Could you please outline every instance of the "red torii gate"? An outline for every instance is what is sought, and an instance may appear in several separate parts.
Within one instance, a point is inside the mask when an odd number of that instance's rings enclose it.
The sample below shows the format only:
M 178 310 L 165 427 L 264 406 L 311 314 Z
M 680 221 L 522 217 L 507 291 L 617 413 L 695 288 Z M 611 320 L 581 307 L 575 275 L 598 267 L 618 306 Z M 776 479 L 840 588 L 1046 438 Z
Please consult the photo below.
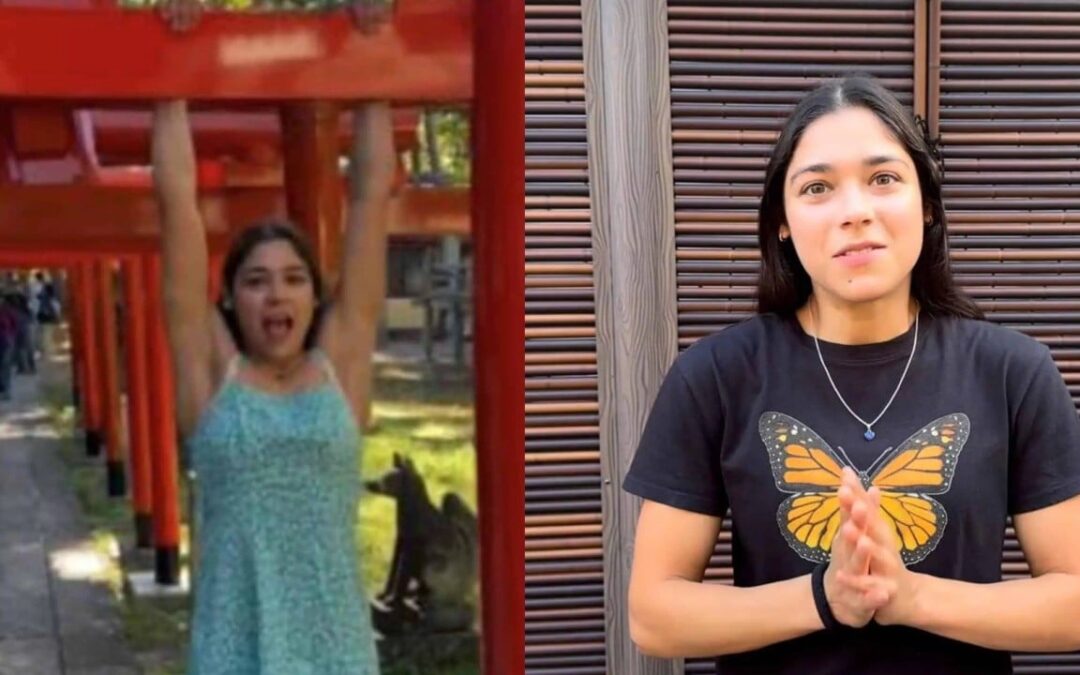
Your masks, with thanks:
M 0 98 L 7 99 L 9 117 L 0 123 L 0 266 L 65 268 L 71 281 L 75 366 L 91 443 L 104 432 L 113 488 L 122 480 L 114 315 L 112 311 L 112 265 L 120 259 L 125 293 L 129 385 L 132 401 L 132 462 L 137 527 L 144 537 L 152 520 L 159 581 L 175 579 L 179 536 L 171 376 L 162 328 L 155 209 L 143 175 L 101 167 L 83 141 L 98 132 L 106 158 L 142 156 L 134 126 L 109 127 L 110 110 L 155 99 L 180 97 L 235 110 L 281 104 L 282 160 L 280 168 L 258 164 L 262 129 L 251 130 L 254 163 L 203 163 L 200 181 L 205 188 L 200 205 L 208 224 L 212 257 L 217 263 L 232 226 L 268 212 L 286 211 L 311 235 L 323 263 L 332 271 L 341 226 L 342 190 L 337 164 L 341 140 L 338 107 L 347 102 L 377 98 L 401 104 L 470 102 L 484 129 L 475 129 L 475 175 L 487 179 L 472 192 L 403 194 L 399 208 L 428 218 L 420 233 L 463 232 L 462 204 L 471 198 L 477 262 L 477 411 L 485 672 L 518 673 L 523 665 L 522 509 L 521 378 L 505 375 L 520 370 L 520 331 L 506 331 L 497 323 L 506 311 L 523 318 L 521 302 L 507 293 L 521 287 L 520 272 L 504 265 L 523 256 L 520 232 L 500 230 L 520 208 L 523 186 L 517 172 L 522 139 L 521 78 L 496 66 L 520 62 L 522 10 L 509 1 L 509 12 L 491 0 L 474 4 L 468 0 L 398 0 L 393 24 L 374 35 L 360 34 L 343 15 L 207 15 L 194 33 L 174 36 L 152 13 L 120 10 L 97 1 L 86 8 L 0 7 Z M 33 137 L 35 120 L 56 116 L 57 105 L 75 143 L 53 154 L 19 153 Z M 483 94 L 473 100 L 473 70 L 484 73 Z M 57 184 L 41 185 L 41 173 L 68 176 Z M 17 106 L 37 106 L 28 118 Z M 474 10 L 478 36 L 473 44 Z

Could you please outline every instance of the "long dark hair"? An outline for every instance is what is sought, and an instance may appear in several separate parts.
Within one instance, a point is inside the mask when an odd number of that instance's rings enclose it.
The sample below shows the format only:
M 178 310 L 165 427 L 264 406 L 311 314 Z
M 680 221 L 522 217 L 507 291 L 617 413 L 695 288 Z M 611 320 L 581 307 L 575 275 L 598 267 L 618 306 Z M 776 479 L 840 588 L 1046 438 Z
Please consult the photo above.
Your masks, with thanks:
M 911 294 L 928 315 L 983 318 L 982 310 L 957 287 L 951 272 L 948 252 L 947 223 L 942 196 L 943 161 L 936 140 L 931 138 L 924 121 L 912 116 L 886 87 L 870 76 L 858 74 L 823 82 L 800 101 L 787 121 L 777 141 L 765 173 L 764 192 L 760 203 L 758 231 L 761 263 L 757 294 L 758 313 L 792 314 L 806 302 L 812 291 L 811 279 L 799 260 L 789 236 L 783 243 L 778 239 L 780 228 L 786 221 L 784 202 L 784 181 L 794 152 L 807 127 L 823 116 L 846 107 L 862 107 L 874 113 L 892 132 L 911 158 L 916 169 L 924 207 L 930 214 L 929 225 L 925 228 L 922 250 L 912 272 Z
M 240 352 L 247 351 L 234 305 L 225 299 L 233 297 L 233 286 L 240 268 L 255 248 L 262 244 L 275 241 L 286 241 L 291 245 L 306 267 L 312 281 L 316 304 L 311 323 L 305 335 L 303 347 L 307 351 L 315 346 L 325 309 L 323 280 L 310 243 L 304 233 L 287 221 L 272 219 L 254 223 L 240 233 L 232 243 L 223 265 L 221 293 L 217 306 Z

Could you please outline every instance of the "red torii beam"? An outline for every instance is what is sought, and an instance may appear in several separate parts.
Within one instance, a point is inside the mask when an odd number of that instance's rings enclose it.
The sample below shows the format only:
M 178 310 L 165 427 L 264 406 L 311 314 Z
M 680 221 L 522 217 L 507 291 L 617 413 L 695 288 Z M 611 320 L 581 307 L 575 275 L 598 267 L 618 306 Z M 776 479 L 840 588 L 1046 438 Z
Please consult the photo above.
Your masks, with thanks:
M 155 12 L 109 8 L 74 9 L 11 7 L 0 8 L 0 96 L 27 99 L 58 99 L 99 102 L 176 98 L 246 101 L 289 100 L 392 100 L 398 102 L 466 102 L 472 97 L 472 2 L 465 0 L 399 0 L 391 23 L 370 36 L 358 31 L 345 13 L 310 15 L 266 13 L 207 13 L 196 30 L 180 35 L 171 31 Z
M 77 137 L 81 135 L 100 165 L 149 165 L 152 113 L 148 110 L 107 109 L 77 110 L 61 103 L 14 103 L 0 114 L 0 134 L 8 134 L 9 149 L 17 159 L 60 158 L 79 151 Z M 280 117 L 277 110 L 195 110 L 190 111 L 190 123 L 197 157 L 217 159 L 224 157 L 250 161 L 257 165 L 272 166 L 280 162 L 282 139 Z M 395 146 L 399 152 L 410 150 L 418 143 L 417 131 L 421 112 L 415 107 L 394 107 L 393 122 Z M 352 141 L 351 111 L 343 111 L 338 122 L 338 150 L 347 154 Z
M 106 188 L 82 185 L 54 185 L 42 186 L 0 185 L 0 238 L 6 251 L 19 251 L 15 260 L 25 260 L 25 253 L 44 249 L 66 253 L 93 252 L 116 254 L 157 251 L 160 245 L 156 201 L 150 190 L 141 188 Z M 391 205 L 389 232 L 392 236 L 432 236 L 448 234 L 466 237 L 470 234 L 469 190 L 465 188 L 405 188 Z M 211 250 L 225 250 L 230 231 L 271 215 L 285 216 L 286 210 L 284 192 L 277 188 L 254 188 L 202 193 L 198 200 L 207 228 Z M 41 224 L 35 227 L 27 227 L 31 223 Z
M 189 113 L 195 149 L 198 156 L 215 157 L 226 155 L 241 157 L 247 154 L 269 151 L 281 152 L 281 123 L 277 111 L 200 110 L 196 108 Z M 96 152 L 104 164 L 148 164 L 150 160 L 150 146 L 152 113 L 148 111 L 106 110 L 92 110 L 85 113 L 93 133 Z M 404 108 L 394 107 L 393 114 L 395 146 L 399 151 L 411 149 L 418 142 L 417 131 L 420 115 L 418 108 Z M 340 114 L 338 150 L 347 154 L 351 145 L 353 132 L 350 111 L 345 110 Z

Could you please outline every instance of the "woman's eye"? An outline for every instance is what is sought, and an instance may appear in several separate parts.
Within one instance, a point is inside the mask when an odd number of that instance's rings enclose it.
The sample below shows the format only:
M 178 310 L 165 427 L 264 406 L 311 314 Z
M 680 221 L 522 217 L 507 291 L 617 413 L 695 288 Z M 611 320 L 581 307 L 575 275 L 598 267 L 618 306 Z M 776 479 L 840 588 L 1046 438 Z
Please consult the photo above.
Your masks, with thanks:
M 887 186 L 898 181 L 897 177 L 891 174 L 878 174 L 871 180 L 875 185 L 882 186 Z
M 818 195 L 826 194 L 827 188 L 826 183 L 818 182 L 814 182 L 805 186 L 802 190 L 801 194 Z
M 291 285 L 301 285 L 307 283 L 307 277 L 300 275 L 295 276 L 287 277 L 287 282 Z

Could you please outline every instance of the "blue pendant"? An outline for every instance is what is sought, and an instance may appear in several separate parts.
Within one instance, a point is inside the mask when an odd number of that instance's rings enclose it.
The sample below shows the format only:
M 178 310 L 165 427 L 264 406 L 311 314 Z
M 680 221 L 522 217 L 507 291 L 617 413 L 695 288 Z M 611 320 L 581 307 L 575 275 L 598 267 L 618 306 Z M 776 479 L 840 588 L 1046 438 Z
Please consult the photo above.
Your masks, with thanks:
M 876 436 L 876 435 L 871 429 L 867 429 L 867 430 L 864 434 L 865 439 L 868 441 L 872 441 Z

